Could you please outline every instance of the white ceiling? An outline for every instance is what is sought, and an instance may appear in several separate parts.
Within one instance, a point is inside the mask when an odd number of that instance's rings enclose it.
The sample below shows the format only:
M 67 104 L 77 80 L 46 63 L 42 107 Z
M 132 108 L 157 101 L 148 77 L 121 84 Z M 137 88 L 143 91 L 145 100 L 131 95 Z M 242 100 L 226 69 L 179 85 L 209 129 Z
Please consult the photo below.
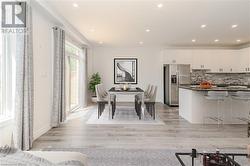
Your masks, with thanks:
M 142 46 L 157 46 L 161 47 L 172 46 L 204 46 L 208 47 L 215 46 L 234 46 L 250 42 L 250 0 L 167 0 L 163 1 L 155 0 L 46 0 L 49 5 L 58 13 L 61 15 L 90 41 L 95 46 L 102 46 L 129 47 L 140 46 L 139 42 L 143 41 Z M 230 26 L 237 23 L 238 27 L 233 29 Z M 162 8 L 156 7 L 160 3 L 164 4 Z M 199 27 L 203 24 L 208 26 L 203 29 Z M 77 3 L 79 7 L 73 7 L 72 3 Z M 192 43 L 191 39 L 196 39 L 196 43 Z M 147 28 L 151 30 L 149 33 L 145 31 Z M 219 39 L 219 42 L 215 43 L 214 39 Z M 238 38 L 242 42 L 235 42 Z M 104 44 L 98 44 L 101 40 Z

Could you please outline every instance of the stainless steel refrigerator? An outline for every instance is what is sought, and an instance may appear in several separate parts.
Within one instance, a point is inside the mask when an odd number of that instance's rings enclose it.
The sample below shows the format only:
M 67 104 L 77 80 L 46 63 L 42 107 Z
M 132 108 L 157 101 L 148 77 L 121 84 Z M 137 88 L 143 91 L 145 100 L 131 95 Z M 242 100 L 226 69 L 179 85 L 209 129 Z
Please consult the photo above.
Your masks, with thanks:
M 170 106 L 178 106 L 179 104 L 179 86 L 181 85 L 190 84 L 191 80 L 190 79 L 190 65 L 182 64 L 168 64 L 164 65 L 164 103 L 169 105 Z

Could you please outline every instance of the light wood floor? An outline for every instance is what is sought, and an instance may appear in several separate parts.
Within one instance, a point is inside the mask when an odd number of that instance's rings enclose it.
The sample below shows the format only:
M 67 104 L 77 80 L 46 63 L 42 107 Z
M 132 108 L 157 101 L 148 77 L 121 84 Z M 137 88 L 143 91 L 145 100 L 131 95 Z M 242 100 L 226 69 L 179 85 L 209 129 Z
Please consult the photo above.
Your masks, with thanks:
M 167 149 L 188 149 L 192 148 L 203 149 L 213 149 L 217 148 L 224 149 L 245 149 L 250 140 L 247 136 L 247 132 L 246 125 L 225 125 L 219 129 L 216 125 L 192 125 L 185 120 L 178 116 L 178 108 L 171 108 L 159 103 L 157 106 L 157 115 L 164 121 L 165 125 L 89 125 L 85 124 L 91 114 L 96 111 L 96 107 L 94 106 L 88 108 L 80 112 L 73 114 L 70 119 L 64 124 L 61 127 L 52 129 L 35 141 L 34 144 L 33 150 L 39 150 L 45 148 L 75 148 L 90 147 L 113 148 L 133 148 L 140 149 L 145 148 L 149 149 L 153 148 L 160 149 L 162 148 Z

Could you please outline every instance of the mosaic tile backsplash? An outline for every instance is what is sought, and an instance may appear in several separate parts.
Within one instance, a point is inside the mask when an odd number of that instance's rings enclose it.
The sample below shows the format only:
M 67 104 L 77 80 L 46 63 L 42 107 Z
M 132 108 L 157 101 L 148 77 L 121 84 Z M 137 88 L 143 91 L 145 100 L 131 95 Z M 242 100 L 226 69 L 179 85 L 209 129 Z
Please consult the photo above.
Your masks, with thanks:
M 250 73 L 207 73 L 207 71 L 203 70 L 193 70 L 191 74 L 191 84 L 199 84 L 203 81 L 208 81 L 216 85 L 250 85 Z

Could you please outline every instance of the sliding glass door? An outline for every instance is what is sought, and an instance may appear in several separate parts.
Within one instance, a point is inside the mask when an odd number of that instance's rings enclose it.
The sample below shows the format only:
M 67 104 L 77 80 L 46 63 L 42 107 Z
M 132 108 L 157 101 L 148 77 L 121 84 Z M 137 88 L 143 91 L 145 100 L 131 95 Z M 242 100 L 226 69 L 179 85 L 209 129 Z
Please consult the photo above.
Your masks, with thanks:
M 78 47 L 68 42 L 66 42 L 66 91 L 66 107 L 68 112 L 74 111 L 75 110 L 86 105 L 85 101 L 86 83 L 86 73 L 85 75 L 86 69 L 86 62 L 84 56 L 85 58 L 85 50 Z
M 70 108 L 71 110 L 76 108 L 79 107 L 80 102 L 79 104 L 80 91 L 79 87 L 80 81 L 79 63 L 79 59 L 73 57 L 69 57 L 70 69 Z

